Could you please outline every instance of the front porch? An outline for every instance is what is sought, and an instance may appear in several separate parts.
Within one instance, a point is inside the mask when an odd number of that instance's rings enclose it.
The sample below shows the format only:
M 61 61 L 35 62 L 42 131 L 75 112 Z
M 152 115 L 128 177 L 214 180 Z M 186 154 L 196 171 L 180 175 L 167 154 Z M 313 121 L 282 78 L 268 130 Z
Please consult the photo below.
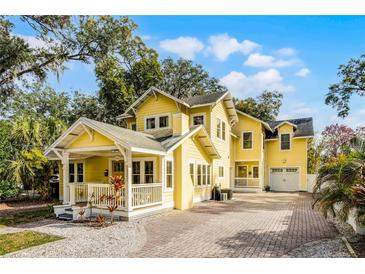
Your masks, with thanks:
M 173 157 L 165 152 L 161 145 L 147 135 L 116 127 L 94 121 L 90 122 L 85 118 L 73 126 L 50 147 L 46 152 L 47 157 L 52 160 L 58 160 L 60 164 L 60 198 L 64 205 L 54 207 L 56 215 L 64 214 L 73 215 L 73 219 L 77 219 L 79 210 L 85 210 L 85 217 L 89 214 L 87 207 L 92 204 L 92 213 L 108 213 L 108 206 L 112 203 L 118 205 L 114 215 L 128 219 L 135 216 L 174 207 L 173 195 L 170 195 L 173 188 L 172 174 L 170 170 L 173 163 Z M 124 185 L 118 196 L 114 194 L 114 187 L 110 184 L 111 176 L 120 175 Z M 117 200 L 113 201 L 104 198 L 112 195 Z M 167 177 L 170 181 L 165 183 Z
M 263 161 L 236 161 L 235 163 L 233 183 L 233 190 L 239 192 L 258 192 L 262 191 L 264 183 L 263 178 Z

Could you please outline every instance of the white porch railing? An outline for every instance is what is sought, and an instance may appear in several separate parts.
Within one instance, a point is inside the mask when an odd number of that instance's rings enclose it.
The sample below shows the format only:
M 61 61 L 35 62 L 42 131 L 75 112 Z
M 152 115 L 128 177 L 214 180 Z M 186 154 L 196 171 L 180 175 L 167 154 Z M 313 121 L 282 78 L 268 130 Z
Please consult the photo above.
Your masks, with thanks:
M 103 208 L 105 208 L 114 202 L 105 198 L 106 197 L 111 195 L 115 195 L 115 191 L 111 185 L 103 183 L 71 183 L 70 186 L 70 200 L 71 204 L 75 204 L 81 202 L 87 202 L 90 198 L 92 194 L 94 196 L 92 200 L 93 206 Z M 162 184 L 158 183 L 154 183 L 152 184 L 138 184 L 132 185 L 131 193 L 132 195 L 131 204 L 130 208 L 134 209 L 161 204 L 162 202 Z M 122 210 L 126 208 L 126 198 L 125 193 L 126 189 L 123 188 L 120 195 L 117 200 L 118 207 L 117 209 Z
M 160 204 L 162 201 L 162 185 L 157 183 L 153 183 L 155 184 L 136 184 L 132 185 L 132 208 L 139 208 L 147 206 L 151 206 L 156 204 Z
M 234 183 L 235 188 L 241 188 L 260 187 L 260 178 L 250 178 L 236 177 Z
M 93 193 L 94 197 L 92 200 L 94 206 L 104 208 L 112 204 L 114 202 L 105 198 L 112 195 L 116 195 L 114 189 L 111 185 L 107 184 L 99 183 L 88 183 L 88 188 L 89 198 Z M 117 201 L 118 209 L 125 208 L 125 190 L 123 187 L 120 194 L 118 198 L 117 196 Z

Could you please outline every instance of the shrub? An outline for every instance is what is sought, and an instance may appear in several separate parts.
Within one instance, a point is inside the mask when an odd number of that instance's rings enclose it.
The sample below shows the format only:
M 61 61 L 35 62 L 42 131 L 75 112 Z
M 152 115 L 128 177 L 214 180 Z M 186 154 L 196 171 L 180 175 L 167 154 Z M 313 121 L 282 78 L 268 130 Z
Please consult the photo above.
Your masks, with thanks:
M 0 180 L 0 199 L 5 199 L 17 197 L 17 196 L 19 193 L 19 187 L 13 182 Z

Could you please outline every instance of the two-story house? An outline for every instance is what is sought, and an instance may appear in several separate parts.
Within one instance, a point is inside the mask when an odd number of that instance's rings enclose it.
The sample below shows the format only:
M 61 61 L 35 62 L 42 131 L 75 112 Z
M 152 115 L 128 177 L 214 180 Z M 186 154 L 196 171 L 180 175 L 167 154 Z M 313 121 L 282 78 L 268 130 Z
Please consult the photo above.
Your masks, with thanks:
M 99 198 L 105 195 L 110 195 L 113 190 L 109 187 L 110 176 L 117 175 L 123 176 L 125 186 L 117 199 L 118 207 L 117 214 L 126 218 L 138 216 L 170 208 L 184 209 L 191 208 L 197 202 L 210 199 L 213 186 L 218 185 L 238 191 L 262 191 L 266 185 L 277 191 L 295 191 L 306 190 L 307 160 L 307 140 L 313 137 L 313 127 L 311 118 L 298 119 L 266 123 L 235 109 L 231 94 L 227 92 L 191 97 L 184 101 L 155 88 L 150 88 L 127 109 L 119 118 L 125 120 L 127 128 L 123 128 L 85 118 L 80 118 L 46 150 L 45 155 L 52 160 L 60 160 L 60 199 L 65 204 L 54 208 L 57 215 L 76 218 L 80 209 L 79 204 L 92 198 L 93 205 L 100 211 L 104 211 L 109 202 Z

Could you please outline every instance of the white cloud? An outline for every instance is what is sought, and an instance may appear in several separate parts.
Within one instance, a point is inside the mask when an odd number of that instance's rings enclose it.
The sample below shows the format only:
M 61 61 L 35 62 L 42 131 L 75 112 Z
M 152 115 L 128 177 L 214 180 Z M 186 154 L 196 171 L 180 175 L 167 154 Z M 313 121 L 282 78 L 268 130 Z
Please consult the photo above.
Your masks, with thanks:
M 306 77 L 312 72 L 307 68 L 303 68 L 301 69 L 298 71 L 297 71 L 295 75 L 299 77 Z
M 225 61 L 230 55 L 234 53 L 239 52 L 246 55 L 260 48 L 260 45 L 252 41 L 248 40 L 244 40 L 241 42 L 225 33 L 226 34 L 213 35 L 209 37 L 208 41 L 208 45 L 206 52 L 208 54 L 213 54 L 217 59 L 221 61 Z
M 295 58 L 296 59 L 278 59 L 273 56 L 269 55 L 265 55 L 258 53 L 252 53 L 254 54 L 250 54 L 246 61 L 245 60 L 244 65 L 252 67 L 264 67 L 269 68 L 267 67 L 276 68 L 287 67 L 295 65 L 299 63 L 299 60 Z
M 293 57 L 293 56 L 297 55 L 297 51 L 295 49 L 291 48 L 282 48 L 278 50 L 277 49 L 276 54 L 280 57 Z
M 257 95 L 261 93 L 266 89 L 271 90 L 276 90 L 282 92 L 291 92 L 296 89 L 292 86 L 283 84 L 283 79 L 278 70 L 274 69 L 267 69 L 269 70 L 259 72 L 255 74 L 251 75 L 245 75 L 244 73 L 233 71 L 228 74 L 220 79 L 220 83 L 228 88 L 232 92 L 234 96 L 242 98 L 249 96 Z
M 194 37 L 180 37 L 176 39 L 167 39 L 160 42 L 160 47 L 165 50 L 176 54 L 183 58 L 187 59 L 191 59 L 191 60 L 195 58 L 196 53 L 200 52 L 204 47 L 204 45 L 201 41 Z
M 23 39 L 28 43 L 30 47 L 35 49 L 39 48 L 43 48 L 47 46 L 47 43 L 42 40 L 37 38 L 38 37 L 25 35 L 19 34 L 14 34 L 17 36 Z

